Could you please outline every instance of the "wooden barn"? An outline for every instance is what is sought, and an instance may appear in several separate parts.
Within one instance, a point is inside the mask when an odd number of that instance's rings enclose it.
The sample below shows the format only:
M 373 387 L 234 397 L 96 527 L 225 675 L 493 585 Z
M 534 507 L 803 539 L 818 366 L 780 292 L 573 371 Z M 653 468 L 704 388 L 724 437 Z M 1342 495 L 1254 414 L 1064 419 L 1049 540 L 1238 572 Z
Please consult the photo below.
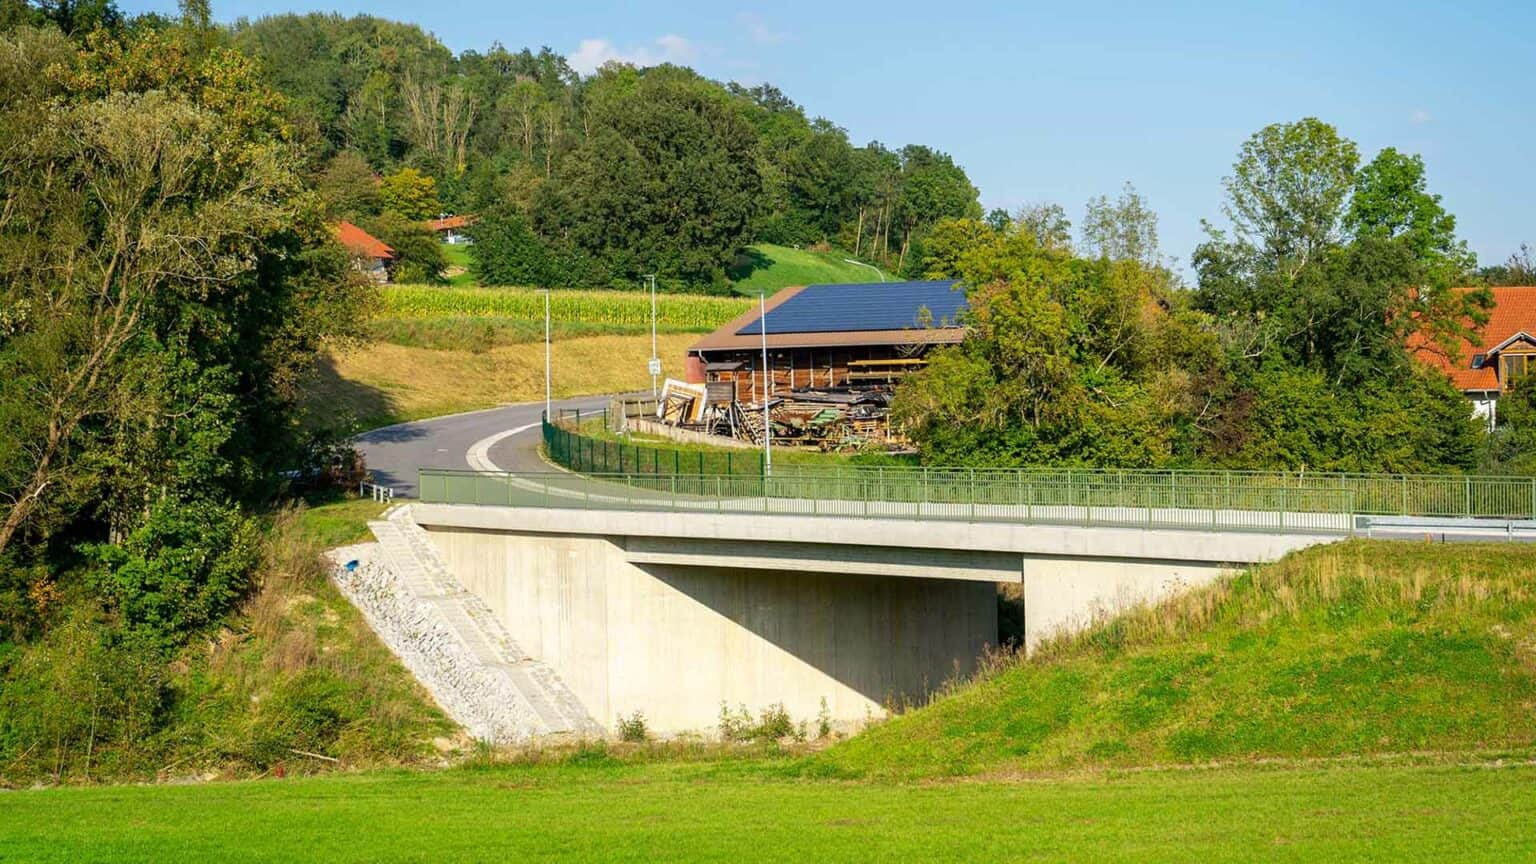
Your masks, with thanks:
M 761 404 L 764 399 L 792 399 L 792 391 L 839 389 L 891 384 L 925 363 L 925 355 L 933 346 L 958 343 L 964 334 L 957 320 L 965 304 L 964 294 L 952 280 L 802 286 L 785 288 L 766 300 L 766 317 L 755 308 L 714 331 L 689 348 L 686 366 L 688 382 L 707 385 L 710 403 Z M 767 363 L 763 364 L 764 316 L 766 320 Z

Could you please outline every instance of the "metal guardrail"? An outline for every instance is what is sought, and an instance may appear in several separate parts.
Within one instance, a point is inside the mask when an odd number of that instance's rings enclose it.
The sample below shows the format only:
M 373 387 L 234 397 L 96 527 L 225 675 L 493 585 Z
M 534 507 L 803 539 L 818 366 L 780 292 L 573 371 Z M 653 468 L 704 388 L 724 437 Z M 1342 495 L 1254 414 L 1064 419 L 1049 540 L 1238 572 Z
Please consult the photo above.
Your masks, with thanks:
M 711 474 L 608 473 L 587 475 L 563 473 L 503 473 L 421 468 L 418 486 L 422 502 L 435 503 L 597 510 L 726 513 L 918 520 L 976 521 L 1285 533 L 1352 534 L 1355 525 L 1349 490 L 1303 484 L 1267 489 L 1180 488 L 1118 477 L 1111 480 L 1077 478 L 1071 484 L 1012 475 L 980 481 L 967 477 L 930 477 L 922 487 L 911 484 L 905 476 L 892 483 L 873 475 L 860 477 L 750 476 Z
M 835 489 L 866 488 L 877 490 L 878 499 L 916 500 L 939 488 L 945 494 L 983 500 L 996 489 L 1022 485 L 1045 489 L 1092 489 L 1103 495 L 1121 489 L 1134 496 L 1162 495 L 1171 500 L 1223 500 L 1241 509 L 1267 509 L 1274 496 L 1332 490 L 1355 514 L 1463 518 L 1536 519 L 1536 476 L 1334 473 L 1203 470 L 1040 468 L 1005 469 L 839 465 L 833 466 L 775 465 L 772 479 L 827 484 Z M 546 454 L 557 464 L 582 473 L 623 476 L 724 475 L 735 477 L 762 477 L 762 457 L 747 453 L 690 451 L 603 440 L 577 432 L 570 417 L 543 424 Z M 1134 497 L 1122 500 L 1128 506 L 1140 506 Z M 976 493 L 955 492 L 974 484 Z

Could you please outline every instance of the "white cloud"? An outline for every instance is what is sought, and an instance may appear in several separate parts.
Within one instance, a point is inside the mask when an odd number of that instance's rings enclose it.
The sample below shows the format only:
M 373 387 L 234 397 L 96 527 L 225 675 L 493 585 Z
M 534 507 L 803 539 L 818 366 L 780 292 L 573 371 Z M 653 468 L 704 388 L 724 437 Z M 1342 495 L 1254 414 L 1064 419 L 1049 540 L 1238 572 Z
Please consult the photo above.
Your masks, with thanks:
M 687 38 L 674 34 L 665 34 L 649 45 L 638 45 L 622 51 L 606 38 L 591 38 L 581 40 L 578 49 L 569 56 L 568 61 L 574 70 L 584 75 L 591 74 L 606 63 L 614 61 L 645 67 L 666 63 L 689 64 L 695 62 L 698 55 L 697 48 Z
M 1432 119 L 1430 112 L 1421 108 L 1413 110 L 1410 115 L 1409 120 L 1413 125 L 1422 125 L 1430 122 Z
M 741 12 L 736 17 L 736 21 L 746 32 L 750 40 L 756 44 L 767 45 L 776 44 L 788 38 L 789 33 L 772 29 L 761 15 L 749 12 Z

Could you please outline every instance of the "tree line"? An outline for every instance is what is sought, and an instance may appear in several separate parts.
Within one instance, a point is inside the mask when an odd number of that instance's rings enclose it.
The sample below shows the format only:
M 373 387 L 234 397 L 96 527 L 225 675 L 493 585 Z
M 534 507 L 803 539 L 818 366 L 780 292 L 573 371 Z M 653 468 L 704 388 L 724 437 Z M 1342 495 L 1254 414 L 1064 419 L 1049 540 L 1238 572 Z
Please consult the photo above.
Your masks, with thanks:
M 1117 199 L 1091 200 L 1076 245 L 1062 207 L 1034 205 L 1011 217 L 941 221 L 931 232 L 925 264 L 929 276 L 964 279 L 969 303 L 966 342 L 935 354 L 929 367 L 899 388 L 893 411 L 913 432 L 927 459 L 942 464 L 1072 464 L 1103 467 L 1212 467 L 1370 472 L 1494 469 L 1530 462 L 1529 432 L 1507 428 L 1490 437 L 1445 375 L 1413 357 L 1411 343 L 1454 355 L 1485 321 L 1492 299 L 1484 284 L 1529 283 L 1529 258 L 1518 254 L 1502 267 L 1479 270 L 1439 197 L 1428 190 L 1423 159 L 1388 147 L 1362 166 L 1357 146 L 1328 124 L 1311 118 L 1265 127 L 1244 143 L 1225 183 L 1226 230 L 1211 226 L 1193 258 L 1195 285 L 1185 286 L 1156 251 L 1156 216 L 1131 186 Z M 1511 424 L 1526 424 L 1531 413 L 1517 397 Z
M 370 17 L 313 13 L 239 21 L 221 38 L 258 62 L 271 87 L 286 96 L 295 109 L 298 133 L 310 143 L 318 185 L 334 216 L 353 218 L 405 253 L 409 279 L 439 278 L 444 264 L 407 224 L 445 211 L 481 216 L 476 266 L 487 284 L 635 287 L 641 274 L 657 273 L 664 287 L 680 290 L 722 290 L 745 245 L 758 242 L 803 246 L 830 243 L 897 272 L 917 273 L 927 232 L 939 218 L 980 216 L 977 190 L 950 156 L 925 145 L 854 144 L 833 121 L 812 117 L 772 85 L 722 84 L 675 65 L 641 69 L 615 63 L 583 77 L 550 48 L 511 50 L 499 44 L 455 54 L 417 26 Z M 404 200 L 387 190 L 409 188 Z

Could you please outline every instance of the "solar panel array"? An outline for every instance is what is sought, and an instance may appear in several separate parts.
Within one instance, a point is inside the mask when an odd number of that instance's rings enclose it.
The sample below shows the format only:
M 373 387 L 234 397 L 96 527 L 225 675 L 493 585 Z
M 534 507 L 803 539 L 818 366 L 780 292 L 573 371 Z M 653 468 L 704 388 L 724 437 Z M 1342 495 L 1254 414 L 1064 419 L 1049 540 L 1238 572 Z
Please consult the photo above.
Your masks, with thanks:
M 930 326 L 953 325 L 965 306 L 965 297 L 954 281 L 910 281 L 879 283 L 810 285 L 774 309 L 769 310 L 767 316 L 767 334 L 815 333 L 912 329 L 922 327 L 924 317 Z M 738 336 L 762 334 L 759 319 L 736 332 Z

